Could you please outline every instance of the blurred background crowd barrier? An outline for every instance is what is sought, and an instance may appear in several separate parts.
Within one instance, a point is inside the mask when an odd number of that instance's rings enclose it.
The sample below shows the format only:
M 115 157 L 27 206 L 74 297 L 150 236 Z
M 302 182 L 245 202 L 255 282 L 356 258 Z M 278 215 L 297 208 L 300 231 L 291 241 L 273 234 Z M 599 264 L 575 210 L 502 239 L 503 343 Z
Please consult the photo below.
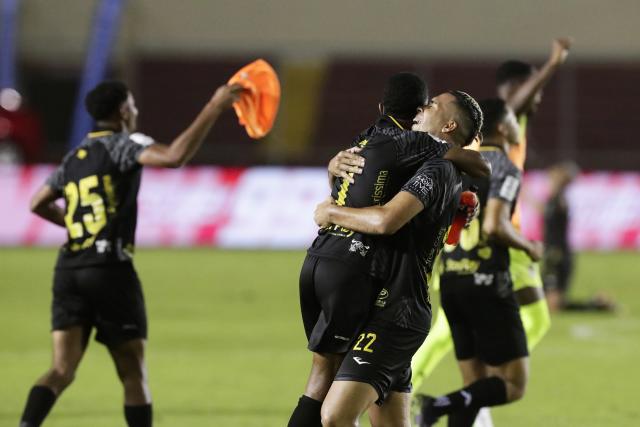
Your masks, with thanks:
M 202 166 L 175 170 L 145 169 L 139 200 L 140 219 L 138 224 L 137 243 L 143 246 L 214 246 L 228 248 L 302 249 L 307 247 L 318 231 L 312 219 L 315 205 L 328 195 L 326 170 L 321 168 L 271 167 L 227 168 Z M 570 238 L 574 248 L 580 250 L 599 250 L 640 249 L 640 198 L 640 173 L 583 173 L 570 188 L 568 197 L 572 212 Z M 51 166 L 5 166 L 0 168 L 0 205 L 8 208 L 0 210 L 0 245 L 14 246 L 31 245 L 57 245 L 65 240 L 65 231 L 32 215 L 26 215 L 30 195 L 39 187 L 52 170 Z M 523 187 L 523 230 L 531 238 L 542 239 L 542 211 L 548 192 L 547 176 L 542 170 L 527 173 Z

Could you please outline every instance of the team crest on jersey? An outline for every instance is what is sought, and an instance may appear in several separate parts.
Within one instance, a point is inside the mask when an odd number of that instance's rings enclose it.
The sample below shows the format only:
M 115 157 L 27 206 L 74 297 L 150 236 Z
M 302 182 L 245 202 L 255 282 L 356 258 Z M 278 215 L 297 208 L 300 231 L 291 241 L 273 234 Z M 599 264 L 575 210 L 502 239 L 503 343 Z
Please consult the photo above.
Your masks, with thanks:
M 419 195 L 423 197 L 427 197 L 432 190 L 434 185 L 433 180 L 429 177 L 423 176 L 419 176 L 413 180 L 413 181 L 410 185 L 414 191 L 416 191 Z
M 352 239 L 351 244 L 349 250 L 350 252 L 359 253 L 362 257 L 366 256 L 370 248 L 370 246 L 368 246 L 364 245 L 361 241 L 354 239 Z
M 375 304 L 377 307 L 384 308 L 386 304 L 386 299 L 388 298 L 389 294 L 388 290 L 384 288 L 380 291 L 380 292 L 376 300 Z

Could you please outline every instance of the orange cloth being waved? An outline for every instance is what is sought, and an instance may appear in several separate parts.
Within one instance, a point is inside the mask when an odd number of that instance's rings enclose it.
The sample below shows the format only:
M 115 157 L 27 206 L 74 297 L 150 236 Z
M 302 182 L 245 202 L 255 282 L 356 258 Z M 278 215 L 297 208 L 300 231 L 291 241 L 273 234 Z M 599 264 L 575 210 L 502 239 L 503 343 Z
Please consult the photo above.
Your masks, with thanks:
M 244 126 L 250 138 L 258 139 L 267 135 L 273 126 L 278 110 L 281 92 L 280 84 L 277 75 L 271 65 L 262 59 L 258 59 L 242 68 L 229 80 L 228 84 L 239 84 L 245 89 L 240 98 L 233 106 L 238 117 L 240 124 Z

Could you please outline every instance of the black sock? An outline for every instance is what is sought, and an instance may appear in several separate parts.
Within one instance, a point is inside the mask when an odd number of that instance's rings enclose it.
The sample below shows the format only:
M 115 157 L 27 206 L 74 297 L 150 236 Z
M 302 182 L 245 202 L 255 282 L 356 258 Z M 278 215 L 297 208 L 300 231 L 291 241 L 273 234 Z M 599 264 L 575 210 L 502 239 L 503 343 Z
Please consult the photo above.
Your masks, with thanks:
M 441 397 L 436 398 L 432 405 L 431 409 L 435 415 L 440 416 L 467 409 L 468 408 L 477 408 L 494 406 L 506 403 L 507 399 L 505 382 L 501 379 L 497 377 L 489 377 L 475 382 L 465 388 Z
M 452 413 L 448 417 L 448 427 L 472 427 L 474 423 L 480 408 L 475 407 L 471 407 L 464 410 Z
M 35 386 L 31 388 L 22 416 L 20 427 L 39 427 L 45 418 L 56 401 L 56 395 L 49 387 L 43 386 Z
M 124 409 L 125 415 L 126 420 L 129 427 L 152 427 L 152 404 L 146 404 L 144 405 L 139 405 L 133 406 L 125 405 Z
M 287 427 L 322 427 L 321 418 L 321 411 L 322 403 L 303 394 L 299 400 L 297 405 L 292 414 Z

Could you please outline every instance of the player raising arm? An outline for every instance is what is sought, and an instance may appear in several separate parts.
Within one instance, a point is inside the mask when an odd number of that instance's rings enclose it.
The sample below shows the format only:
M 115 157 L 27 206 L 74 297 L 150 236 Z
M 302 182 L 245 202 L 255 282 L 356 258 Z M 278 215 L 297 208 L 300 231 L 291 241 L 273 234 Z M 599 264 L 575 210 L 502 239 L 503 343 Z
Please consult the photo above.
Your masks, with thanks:
M 36 427 L 42 423 L 58 397 L 71 383 L 86 349 L 92 329 L 97 329 L 96 340 L 108 347 L 124 390 L 124 411 L 128 427 L 148 427 L 152 425 L 152 410 L 144 355 L 147 335 L 147 318 L 141 286 L 132 263 L 137 215 L 137 196 L 143 165 L 174 168 L 184 165 L 191 159 L 222 112 L 230 107 L 242 90 L 239 86 L 221 86 L 187 129 L 168 145 L 156 144 L 151 138 L 135 133 L 138 113 L 133 96 L 126 86 L 119 82 L 103 82 L 87 95 L 85 102 L 87 110 L 96 122 L 96 130 L 88 134 L 79 146 L 68 153 L 61 164 L 32 198 L 31 210 L 43 218 L 67 229 L 68 240 L 60 249 L 53 280 L 52 324 L 53 358 L 51 367 L 31 388 L 21 420 L 20 427 Z M 66 199 L 64 209 L 55 203 L 60 198 Z

